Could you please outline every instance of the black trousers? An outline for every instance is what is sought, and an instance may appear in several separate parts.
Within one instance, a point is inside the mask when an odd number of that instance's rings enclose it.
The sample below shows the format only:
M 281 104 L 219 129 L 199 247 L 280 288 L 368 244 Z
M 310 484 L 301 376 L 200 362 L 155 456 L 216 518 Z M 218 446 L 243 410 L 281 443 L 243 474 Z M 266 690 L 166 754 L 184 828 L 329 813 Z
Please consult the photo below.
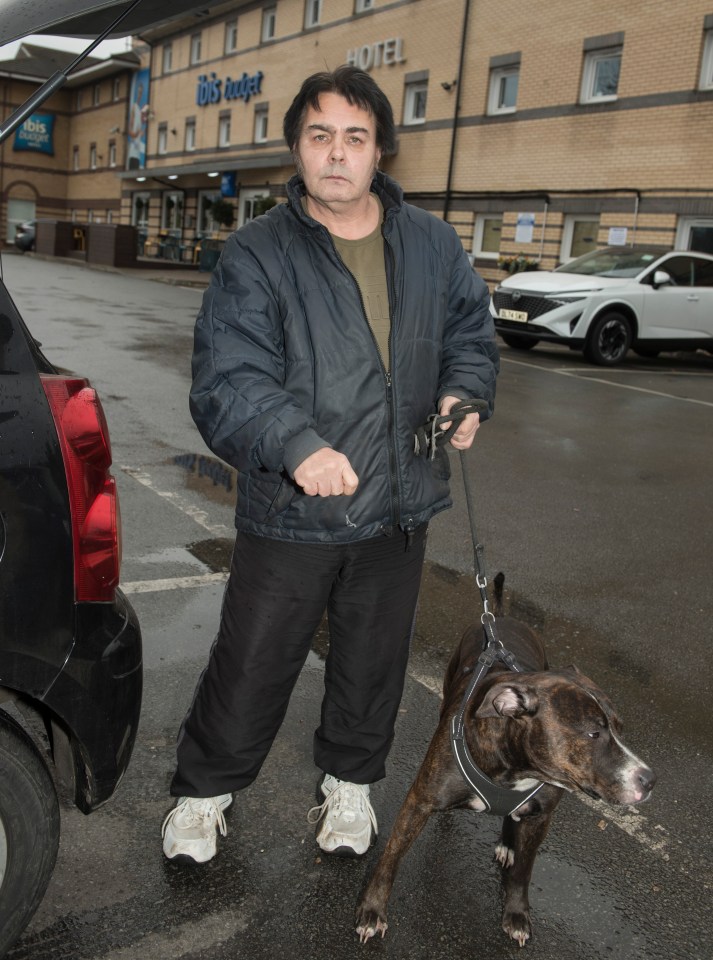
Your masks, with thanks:
M 208 797 L 233 792 L 249 785 L 256 778 L 285 716 L 291 694 L 325 609 L 328 614 L 330 640 L 320 724 L 314 735 L 314 759 L 318 768 L 340 779 L 365 784 L 383 778 L 404 683 L 426 545 L 425 524 L 416 531 L 409 550 L 403 533 L 346 544 L 312 544 L 278 541 L 239 532 L 223 602 L 219 632 L 178 737 L 177 768 L 170 789 L 174 796 Z

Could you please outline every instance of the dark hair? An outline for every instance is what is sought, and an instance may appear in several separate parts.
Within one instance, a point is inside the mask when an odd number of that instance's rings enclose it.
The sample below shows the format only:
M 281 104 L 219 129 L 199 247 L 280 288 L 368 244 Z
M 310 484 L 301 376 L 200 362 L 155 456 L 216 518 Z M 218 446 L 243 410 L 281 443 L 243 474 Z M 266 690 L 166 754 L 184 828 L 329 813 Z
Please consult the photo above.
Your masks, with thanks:
M 386 96 L 369 74 L 349 65 L 344 65 L 331 72 L 321 72 L 312 75 L 305 80 L 284 117 L 283 132 L 289 148 L 294 151 L 301 134 L 301 129 L 308 105 L 319 111 L 319 95 L 325 93 L 335 93 L 343 97 L 349 103 L 367 111 L 373 115 L 376 125 L 376 145 L 384 155 L 395 151 L 395 128 L 392 108 Z

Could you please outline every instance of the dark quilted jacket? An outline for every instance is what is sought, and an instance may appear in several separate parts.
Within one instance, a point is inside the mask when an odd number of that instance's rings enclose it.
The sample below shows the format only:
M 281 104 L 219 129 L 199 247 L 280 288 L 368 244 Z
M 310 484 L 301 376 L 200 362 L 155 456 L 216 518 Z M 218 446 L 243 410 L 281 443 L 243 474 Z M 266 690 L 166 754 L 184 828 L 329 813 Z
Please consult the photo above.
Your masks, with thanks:
M 385 259 L 392 317 L 391 372 L 387 374 L 364 312 L 358 286 L 338 255 L 327 230 L 303 212 L 300 201 L 305 187 L 297 176 L 288 183 L 288 201 L 242 227 L 228 239 L 196 322 L 190 403 L 193 418 L 210 449 L 238 470 L 237 528 L 275 538 L 338 543 L 414 527 L 450 505 L 448 456 L 443 450 L 433 463 L 413 455 L 413 434 L 446 394 L 487 399 L 492 411 L 498 360 L 485 283 L 474 272 L 453 228 L 421 209 L 404 203 L 399 185 L 380 172 L 372 185 L 384 204 Z M 304 458 L 326 444 L 346 454 L 360 480 L 354 496 L 308 497 L 292 481 L 291 474 Z

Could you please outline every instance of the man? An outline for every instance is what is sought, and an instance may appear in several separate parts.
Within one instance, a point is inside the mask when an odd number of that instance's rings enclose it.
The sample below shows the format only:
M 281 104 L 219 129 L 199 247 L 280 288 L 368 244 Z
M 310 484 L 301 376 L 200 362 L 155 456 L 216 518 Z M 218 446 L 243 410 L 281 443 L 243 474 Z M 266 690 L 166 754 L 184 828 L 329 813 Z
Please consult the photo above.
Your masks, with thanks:
M 204 862 L 216 854 L 216 832 L 227 833 L 223 813 L 237 791 L 254 781 L 284 717 L 288 701 L 326 607 L 331 631 L 320 725 L 314 736 L 314 758 L 322 774 L 310 819 L 317 824 L 317 841 L 324 852 L 362 856 L 376 837 L 377 822 L 369 797 L 369 784 L 383 777 L 404 681 L 430 516 L 450 505 L 448 456 L 442 449 L 434 460 L 414 455 L 414 432 L 434 412 L 446 413 L 461 399 L 480 396 L 492 404 L 498 363 L 485 283 L 475 274 L 453 229 L 428 213 L 404 203 L 399 186 L 376 169 L 382 155 L 394 149 L 394 122 L 389 102 L 368 74 L 347 66 L 308 78 L 285 116 L 284 131 L 298 170 L 288 185 L 288 199 L 230 236 L 196 322 L 191 410 L 210 449 L 238 469 L 237 535 L 218 636 L 179 735 L 177 769 L 170 790 L 179 800 L 164 822 L 164 855 Z M 464 417 L 451 441 L 457 450 L 470 447 L 479 424 L 477 413 Z

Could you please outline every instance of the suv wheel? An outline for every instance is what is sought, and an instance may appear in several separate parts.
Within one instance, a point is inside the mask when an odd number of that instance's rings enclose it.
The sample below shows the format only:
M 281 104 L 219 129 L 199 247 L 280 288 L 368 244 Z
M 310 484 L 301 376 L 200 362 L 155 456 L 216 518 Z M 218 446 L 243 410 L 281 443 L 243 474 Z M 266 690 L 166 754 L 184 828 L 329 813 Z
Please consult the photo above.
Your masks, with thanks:
M 612 366 L 622 362 L 632 342 L 632 328 L 626 317 L 619 313 L 610 312 L 599 317 L 592 323 L 584 348 L 584 356 L 592 363 L 605 366 Z
M 11 717 L 0 711 L 0 956 L 4 956 L 5 952 L 26 926 L 42 899 L 52 873 L 58 849 L 60 826 L 59 807 L 56 792 L 49 772 L 39 752 L 28 735 Z
M 514 349 L 523 350 L 529 350 L 536 346 L 539 342 L 538 339 L 520 335 L 499 332 L 499 334 L 505 344 Z

